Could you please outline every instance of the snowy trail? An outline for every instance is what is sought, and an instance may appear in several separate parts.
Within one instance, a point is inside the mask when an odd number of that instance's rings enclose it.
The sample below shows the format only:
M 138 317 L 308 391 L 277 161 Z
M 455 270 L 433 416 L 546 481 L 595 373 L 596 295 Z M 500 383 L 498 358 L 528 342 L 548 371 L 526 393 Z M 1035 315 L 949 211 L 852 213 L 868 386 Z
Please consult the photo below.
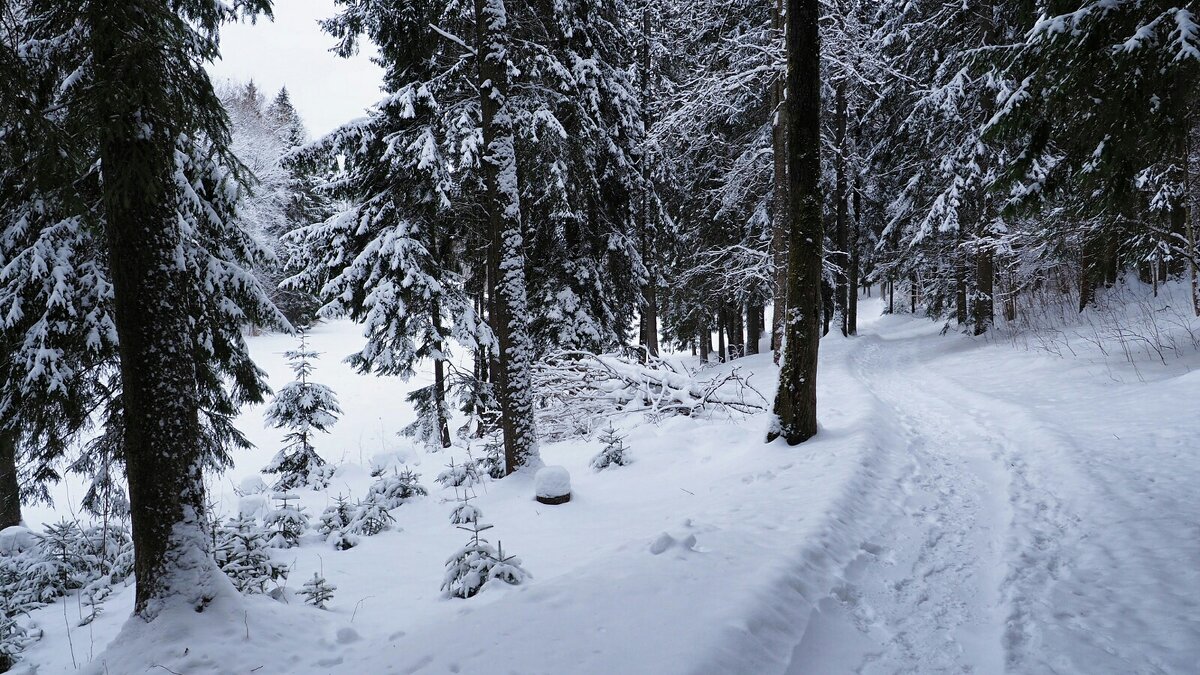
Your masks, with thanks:
M 819 602 L 791 659 L 790 673 L 1002 672 L 1111 673 L 1189 673 L 1200 663 L 1200 582 L 1195 562 L 1200 554 L 1197 508 L 1176 490 L 1158 491 L 1155 475 L 1164 467 L 1137 455 L 1160 450 L 1162 442 L 1194 436 L 1195 422 L 1145 418 L 1125 403 L 1134 392 L 1117 388 L 1108 399 L 1087 395 L 1089 378 L 1046 378 L 1062 368 L 1014 373 L 1004 365 L 1005 349 L 964 350 L 962 340 L 930 340 L 936 326 L 887 318 L 850 353 L 854 372 L 879 405 L 873 417 L 900 433 L 894 447 L 899 477 L 872 496 L 876 534 L 862 543 L 862 553 L 846 567 L 831 594 Z M 1178 447 L 1164 456 L 1181 487 L 1197 476 L 1194 456 Z M 1104 441 L 1096 413 L 1115 429 Z M 1074 411 L 1062 402 L 1083 398 L 1090 404 Z M 1053 425 L 1041 415 L 1053 411 Z

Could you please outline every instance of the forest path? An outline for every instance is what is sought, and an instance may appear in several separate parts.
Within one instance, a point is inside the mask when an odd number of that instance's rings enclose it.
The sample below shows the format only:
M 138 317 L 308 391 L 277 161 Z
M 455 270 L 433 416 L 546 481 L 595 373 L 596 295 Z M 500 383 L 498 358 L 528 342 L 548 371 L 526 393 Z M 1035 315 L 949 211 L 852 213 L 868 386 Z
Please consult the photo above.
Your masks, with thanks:
M 1110 404 L 1088 388 L 1089 378 L 1053 378 L 1053 369 L 1035 370 L 1005 367 L 1022 356 L 1007 349 L 936 336 L 937 325 L 886 317 L 865 329 L 850 357 L 855 374 L 878 403 L 874 416 L 896 436 L 890 450 L 897 478 L 871 496 L 875 534 L 861 543 L 862 553 L 846 567 L 831 594 L 820 601 L 793 656 L 789 673 L 1042 673 L 1186 673 L 1200 658 L 1200 580 L 1196 568 L 1200 522 L 1195 504 L 1154 494 L 1160 466 L 1137 461 L 1138 452 L 1161 448 L 1150 437 L 1140 449 L 1118 438 L 1158 433 L 1134 423 L 1135 411 L 1121 403 L 1133 393 L 1116 388 Z M 1175 449 L 1171 470 L 1196 477 L 1196 457 Z M 1097 413 L 1115 428 L 1107 442 L 1097 430 Z M 1092 406 L 1076 409 L 1065 402 L 1092 397 Z M 1151 516 L 1144 511 L 1157 505 L 1171 510 Z

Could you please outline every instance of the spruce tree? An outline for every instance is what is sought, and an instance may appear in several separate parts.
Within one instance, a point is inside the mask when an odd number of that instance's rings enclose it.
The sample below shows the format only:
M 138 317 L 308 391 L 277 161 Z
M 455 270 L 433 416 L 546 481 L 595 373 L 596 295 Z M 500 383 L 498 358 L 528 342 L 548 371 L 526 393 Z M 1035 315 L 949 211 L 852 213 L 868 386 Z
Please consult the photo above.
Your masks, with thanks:
M 267 0 L 220 5 L 189 0 L 168 5 L 160 0 L 135 0 L 117 5 L 81 0 L 67 3 L 31 0 L 28 12 L 38 17 L 31 39 L 52 46 L 46 59 L 62 66 L 48 75 L 56 81 L 61 124 L 72 132 L 68 155 L 83 157 L 80 166 L 100 165 L 95 205 L 102 217 L 104 254 L 113 301 L 112 322 L 120 355 L 120 434 L 129 488 L 138 584 L 134 611 L 148 621 L 173 601 L 201 606 L 215 595 L 215 569 L 206 531 L 201 470 L 223 454 L 222 444 L 243 439 L 229 423 L 240 401 L 262 398 L 261 372 L 248 360 L 240 330 L 247 317 L 270 323 L 274 315 L 260 288 L 239 264 L 255 246 L 244 241 L 231 220 L 237 189 L 236 161 L 229 155 L 227 121 L 202 66 L 217 56 L 217 32 L 224 21 L 269 10 Z
M 280 389 L 263 416 L 270 426 L 291 429 L 284 437 L 284 446 L 262 471 L 280 475 L 272 489 L 286 491 L 309 485 L 318 489 L 326 486 L 329 478 L 325 460 L 316 452 L 312 440 L 313 434 L 318 431 L 327 433 L 341 412 L 334 392 L 327 386 L 310 381 L 314 361 L 320 354 L 307 347 L 307 334 L 301 331 L 299 349 L 284 352 L 296 379 Z

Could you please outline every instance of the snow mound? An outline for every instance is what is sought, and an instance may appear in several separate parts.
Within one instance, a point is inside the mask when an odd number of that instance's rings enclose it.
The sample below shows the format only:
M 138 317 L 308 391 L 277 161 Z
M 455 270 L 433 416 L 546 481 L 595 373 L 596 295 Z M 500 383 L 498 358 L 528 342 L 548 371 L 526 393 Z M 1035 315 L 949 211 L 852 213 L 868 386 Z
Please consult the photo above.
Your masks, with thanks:
M 15 555 L 35 547 L 37 543 L 37 538 L 31 529 L 21 526 L 11 526 L 0 530 L 0 555 Z
M 303 605 L 287 605 L 262 596 L 240 596 L 230 593 L 221 595 L 199 613 L 185 603 L 165 610 L 150 624 L 136 616 L 129 618 L 118 636 L 98 658 L 80 672 L 89 675 L 105 675 L 111 673 L 173 672 L 191 675 L 262 672 L 286 665 L 291 672 L 312 672 L 317 668 L 316 657 L 336 658 L 342 647 L 345 628 L 334 630 L 326 625 L 330 615 Z
M 562 466 L 547 466 L 538 470 L 535 476 L 535 489 L 537 497 L 554 498 L 566 496 L 571 493 L 570 476 L 568 471 Z

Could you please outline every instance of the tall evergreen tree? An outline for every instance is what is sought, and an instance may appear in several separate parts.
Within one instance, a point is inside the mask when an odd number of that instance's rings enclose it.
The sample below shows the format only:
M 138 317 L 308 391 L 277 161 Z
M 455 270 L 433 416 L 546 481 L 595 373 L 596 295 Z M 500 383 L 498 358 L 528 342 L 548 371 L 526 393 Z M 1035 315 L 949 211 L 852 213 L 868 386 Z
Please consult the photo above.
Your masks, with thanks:
M 90 168 L 98 160 L 96 208 L 103 220 L 103 254 L 112 289 L 113 321 L 120 354 L 120 415 L 109 419 L 111 436 L 120 440 L 129 484 L 137 580 L 136 614 L 150 620 L 172 601 L 201 606 L 215 595 L 217 575 L 207 534 L 201 470 L 224 453 L 223 443 L 243 439 L 230 423 L 240 401 L 260 399 L 264 390 L 260 372 L 248 358 L 240 331 L 246 319 L 269 323 L 278 316 L 242 263 L 258 254 L 256 247 L 232 222 L 239 189 L 225 115 L 202 66 L 217 56 L 217 32 L 224 21 L 269 10 L 267 0 L 248 0 L 227 5 L 187 1 L 136 0 L 118 5 L 81 0 L 69 3 L 30 1 L 29 15 L 35 19 L 28 42 L 49 47 L 36 52 L 49 66 L 42 71 L 54 86 L 68 153 Z
M 788 177 L 790 208 L 787 303 L 780 380 L 774 406 L 775 419 L 767 437 L 768 441 L 781 437 L 794 446 L 817 434 L 816 405 L 816 383 L 820 325 L 820 290 L 822 275 L 822 254 L 824 234 L 820 183 L 821 125 L 819 3 L 815 0 L 789 0 L 787 11 Z

